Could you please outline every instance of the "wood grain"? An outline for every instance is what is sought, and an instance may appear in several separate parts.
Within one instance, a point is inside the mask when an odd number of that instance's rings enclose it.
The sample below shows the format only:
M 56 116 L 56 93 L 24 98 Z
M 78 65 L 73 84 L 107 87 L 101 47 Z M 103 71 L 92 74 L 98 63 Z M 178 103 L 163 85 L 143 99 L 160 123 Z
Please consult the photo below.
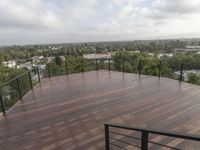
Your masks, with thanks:
M 34 87 L 34 90 L 23 97 L 23 102 L 19 102 L 8 112 L 6 118 L 0 117 L 0 149 L 5 150 L 41 150 L 50 150 L 55 149 L 62 150 L 104 150 L 104 123 L 113 123 L 132 126 L 143 127 L 149 127 L 155 129 L 161 129 L 196 134 L 200 134 L 200 87 L 186 83 L 179 83 L 178 81 L 166 78 L 161 78 L 160 81 L 157 77 L 143 76 L 139 77 L 135 74 L 115 72 L 110 72 L 101 70 L 97 72 L 93 71 L 84 73 L 73 74 L 66 76 L 53 77 L 49 79 L 43 79 L 41 85 Z M 175 139 L 160 136 L 150 135 L 151 140 L 178 147 L 184 149 L 200 149 L 200 144 L 192 142 Z M 151 144 L 149 149 L 161 149 L 161 147 Z M 130 150 L 135 148 L 127 146 Z M 137 133 L 130 133 L 138 135 Z

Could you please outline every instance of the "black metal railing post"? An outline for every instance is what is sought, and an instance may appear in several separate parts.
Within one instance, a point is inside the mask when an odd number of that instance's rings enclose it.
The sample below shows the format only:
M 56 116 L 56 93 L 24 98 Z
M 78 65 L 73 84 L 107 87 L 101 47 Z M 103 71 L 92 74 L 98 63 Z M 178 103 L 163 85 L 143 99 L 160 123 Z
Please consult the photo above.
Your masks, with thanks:
M 110 150 L 109 137 L 109 125 L 106 124 L 104 125 L 105 129 L 105 146 L 106 150 Z
M 37 72 L 39 83 L 41 83 L 40 72 L 39 71 L 39 67 L 35 68 L 37 69 Z
M 161 75 L 161 68 L 162 64 L 160 60 L 159 62 L 159 74 L 158 76 L 160 79 Z
M 21 101 L 22 99 L 22 95 L 19 82 L 19 78 L 17 77 L 16 79 L 18 92 L 20 99 Z
M 66 60 L 65 62 L 65 70 L 67 76 L 68 74 L 68 64 Z
M 141 150 L 148 150 L 148 143 L 149 133 L 146 131 L 142 131 L 141 142 Z
M 124 72 L 124 57 L 122 61 L 123 61 L 123 69 L 122 67 L 123 70 L 123 74 Z
M 99 68 L 98 63 L 98 59 L 96 59 L 96 70 L 100 69 Z
M 82 57 L 82 72 L 84 72 L 84 59 Z
M 111 69 L 110 61 L 111 61 L 109 58 L 109 72 Z
M 139 59 L 138 69 L 139 77 L 141 74 L 141 66 L 142 62 L 141 64 L 141 59 Z
M 33 90 L 32 80 L 31 76 L 31 72 L 29 70 L 28 73 L 29 79 L 31 90 Z
M 181 63 L 180 74 L 179 81 L 181 82 L 183 79 L 183 63 Z
M 3 99 L 1 95 L 0 96 L 0 101 L 3 114 L 5 117 L 5 108 L 3 103 Z
M 49 64 L 47 64 L 48 77 L 50 78 L 51 77 L 50 72 Z

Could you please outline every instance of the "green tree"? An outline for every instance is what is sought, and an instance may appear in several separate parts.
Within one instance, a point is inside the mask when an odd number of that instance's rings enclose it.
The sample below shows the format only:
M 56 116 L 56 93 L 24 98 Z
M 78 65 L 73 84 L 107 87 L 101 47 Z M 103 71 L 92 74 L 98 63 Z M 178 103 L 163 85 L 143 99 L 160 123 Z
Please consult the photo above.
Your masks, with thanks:
M 188 77 L 188 82 L 194 84 L 200 85 L 200 75 L 195 73 L 190 73 L 186 76 Z

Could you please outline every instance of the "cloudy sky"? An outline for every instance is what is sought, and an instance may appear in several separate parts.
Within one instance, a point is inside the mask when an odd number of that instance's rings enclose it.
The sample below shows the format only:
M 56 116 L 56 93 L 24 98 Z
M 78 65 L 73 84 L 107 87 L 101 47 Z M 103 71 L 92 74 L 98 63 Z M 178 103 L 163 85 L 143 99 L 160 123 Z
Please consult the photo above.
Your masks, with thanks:
M 31 44 L 70 42 L 103 41 L 118 40 L 156 39 L 165 38 L 200 37 L 200 0 L 0 0 L 0 45 L 17 44 Z

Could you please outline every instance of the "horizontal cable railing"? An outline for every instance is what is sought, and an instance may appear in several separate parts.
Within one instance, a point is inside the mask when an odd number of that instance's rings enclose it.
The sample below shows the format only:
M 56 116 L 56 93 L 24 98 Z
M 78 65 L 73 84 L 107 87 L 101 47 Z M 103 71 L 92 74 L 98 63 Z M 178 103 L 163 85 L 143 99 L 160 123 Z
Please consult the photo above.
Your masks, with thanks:
M 122 58 L 124 57 L 118 58 L 106 58 L 86 59 L 82 57 L 76 57 L 72 60 L 66 56 L 66 60 L 59 66 L 54 63 L 50 63 L 46 64 L 46 67 L 44 71 L 39 70 L 39 67 L 34 68 L 33 70 L 27 71 L 20 75 L 14 78 L 0 86 L 0 99 L 1 103 L 0 112 L 3 112 L 5 115 L 5 110 L 9 109 L 16 101 L 22 98 L 28 91 L 32 90 L 35 84 L 40 82 L 42 78 L 50 78 L 54 76 L 65 75 L 82 72 L 97 70 L 101 69 L 111 71 L 119 71 L 125 73 L 125 72 L 138 74 L 139 76 L 143 74 L 148 75 L 157 76 L 158 78 L 163 77 L 167 77 L 179 80 L 180 82 L 184 80 L 185 76 L 184 75 L 185 72 L 184 69 L 200 69 L 200 64 L 193 64 L 185 62 L 183 63 L 175 63 L 172 61 L 169 63 L 165 61 L 160 61 L 159 59 L 154 62 L 148 59 L 136 58 L 138 59 Z
M 145 74 L 156 75 L 159 79 L 161 76 L 165 76 L 165 69 L 171 69 L 174 74 L 175 71 L 179 71 L 177 78 L 180 82 L 184 80 L 184 69 L 187 68 L 191 69 L 192 68 L 199 69 L 200 65 L 196 64 L 185 63 L 176 63 L 172 62 L 168 63 L 159 61 L 159 60 L 149 65 L 148 68 L 144 65 L 149 61 L 142 59 L 138 59 L 131 64 L 133 65 L 129 65 L 128 61 L 132 61 L 131 59 L 127 59 L 121 58 L 117 60 L 113 58 L 95 59 L 89 60 L 82 58 L 75 63 L 70 62 L 69 60 L 65 60 L 63 64 L 58 67 L 51 63 L 46 64 L 46 68 L 43 72 L 39 70 L 39 67 L 26 71 L 20 75 L 6 82 L 0 86 L 0 111 L 5 115 L 7 110 L 15 104 L 18 100 L 22 100 L 24 95 L 29 91 L 33 90 L 34 85 L 41 82 L 41 78 L 50 78 L 54 76 L 61 75 L 68 75 L 74 73 L 83 72 L 102 69 L 110 71 L 115 71 L 113 70 L 124 72 L 137 73 L 140 75 Z M 136 148 L 137 149 L 148 150 L 149 144 L 159 145 L 159 146 L 171 149 L 179 150 L 179 148 L 150 140 L 148 135 L 153 134 L 183 139 L 185 140 L 200 141 L 200 137 L 199 136 L 169 132 L 158 131 L 149 129 L 133 128 L 129 127 L 114 125 L 110 125 L 106 124 L 105 127 L 106 150 L 117 149 L 130 149 L 126 147 Z M 131 134 L 122 133 L 115 131 L 110 130 L 110 128 L 125 129 L 130 131 L 134 131 L 140 132 L 140 137 L 134 136 Z M 154 70 L 156 73 L 149 72 L 146 70 Z M 130 142 L 130 140 L 134 140 L 134 142 Z M 129 70 L 126 68 L 132 68 Z M 172 78 L 172 76 L 168 76 Z
M 38 67 L 35 68 L 27 71 L 6 82 L 0 86 L 0 102 L 1 104 L 0 111 L 5 115 L 7 109 L 8 109 L 14 105 L 18 100 L 22 100 L 23 96 L 28 92 L 31 90 L 33 90 L 33 88 L 36 84 L 41 82 L 41 75 Z
M 178 133 L 177 132 L 163 131 L 148 129 L 138 128 L 123 126 L 121 125 L 105 124 L 105 146 L 106 150 L 111 150 L 116 148 L 119 149 L 123 149 L 127 150 L 131 149 L 136 148 L 140 150 L 148 150 L 149 148 L 149 144 L 153 144 L 158 145 L 162 148 L 164 147 L 165 148 L 177 150 L 179 150 L 181 149 L 174 146 L 169 145 L 160 143 L 155 141 L 150 140 L 149 136 L 151 134 L 168 137 L 181 139 L 186 140 L 196 141 L 199 142 L 200 140 L 200 136 L 188 134 Z M 139 137 L 136 137 L 132 135 L 136 132 L 138 132 L 140 133 Z M 120 131 L 115 130 L 117 129 L 122 130 L 120 129 L 126 130 L 126 133 L 120 133 L 122 132 Z M 132 141 L 129 139 L 134 139 L 135 143 Z M 127 133 L 128 131 L 129 133 L 128 135 Z

